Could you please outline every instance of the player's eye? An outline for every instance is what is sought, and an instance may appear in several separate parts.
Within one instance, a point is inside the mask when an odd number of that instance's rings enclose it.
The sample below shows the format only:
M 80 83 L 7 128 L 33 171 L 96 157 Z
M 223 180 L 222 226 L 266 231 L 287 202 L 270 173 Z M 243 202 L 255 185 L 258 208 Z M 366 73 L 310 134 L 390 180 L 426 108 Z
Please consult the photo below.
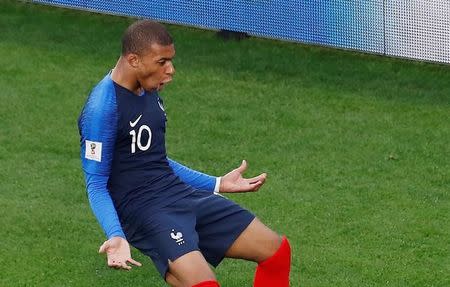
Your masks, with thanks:
M 166 62 L 166 60 L 161 60 L 159 62 L 158 60 L 158 64 L 161 66 L 164 66 Z

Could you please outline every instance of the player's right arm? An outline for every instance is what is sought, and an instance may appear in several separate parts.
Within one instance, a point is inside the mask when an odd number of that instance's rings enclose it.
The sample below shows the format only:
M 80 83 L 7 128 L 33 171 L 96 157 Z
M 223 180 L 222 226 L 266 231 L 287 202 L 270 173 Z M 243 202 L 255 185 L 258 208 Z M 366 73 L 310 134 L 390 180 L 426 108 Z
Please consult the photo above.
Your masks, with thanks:
M 90 95 L 83 109 L 78 122 L 80 137 L 82 167 L 85 175 L 86 187 L 91 208 L 106 235 L 108 239 L 101 247 L 99 251 L 107 254 L 109 266 L 119 268 L 129 269 L 128 262 L 138 265 L 141 263 L 132 260 L 130 252 L 130 248 L 123 231 L 115 208 L 107 187 L 107 183 L 110 175 L 111 168 L 117 131 L 117 125 L 118 117 L 114 86 L 108 74 L 94 89 Z
M 108 177 L 94 174 L 85 173 L 85 177 L 88 196 L 91 208 L 106 235 L 108 239 L 102 245 L 99 250 L 100 253 L 107 253 L 107 265 L 115 268 L 132 269 L 127 263 L 131 263 L 138 266 L 142 264 L 132 259 L 130 248 L 120 224 L 118 216 L 112 200 L 107 189 L 107 185 Z
M 92 210 L 108 239 L 118 236 L 119 237 L 126 238 L 121 226 L 117 213 L 107 187 L 108 176 L 93 174 L 85 172 L 85 178 L 87 193 L 90 205 Z

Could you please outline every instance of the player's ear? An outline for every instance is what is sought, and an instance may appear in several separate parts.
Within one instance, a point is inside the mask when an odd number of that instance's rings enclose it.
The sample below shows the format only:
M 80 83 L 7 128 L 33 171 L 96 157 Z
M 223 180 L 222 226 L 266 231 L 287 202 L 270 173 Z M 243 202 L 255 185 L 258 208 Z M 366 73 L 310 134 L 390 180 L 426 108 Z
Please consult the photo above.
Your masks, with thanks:
M 134 68 L 137 68 L 139 63 L 139 59 L 138 55 L 134 54 L 135 53 L 130 53 L 125 56 L 125 57 L 129 65 Z

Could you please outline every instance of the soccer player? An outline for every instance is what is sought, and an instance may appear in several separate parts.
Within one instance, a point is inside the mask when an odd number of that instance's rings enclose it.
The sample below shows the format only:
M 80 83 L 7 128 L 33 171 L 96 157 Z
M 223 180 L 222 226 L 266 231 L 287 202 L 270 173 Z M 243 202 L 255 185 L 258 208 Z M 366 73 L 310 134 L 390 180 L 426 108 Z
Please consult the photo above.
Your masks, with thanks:
M 162 100 L 158 93 L 171 81 L 175 71 L 172 61 L 175 55 L 173 40 L 163 25 L 147 20 L 134 22 L 125 32 L 122 39 L 122 53 L 115 67 L 98 83 L 89 96 L 81 113 L 78 123 L 81 139 L 81 158 L 90 205 L 108 239 L 101 246 L 99 252 L 106 253 L 108 265 L 116 268 L 130 269 L 132 265 L 142 265 L 131 257 L 130 244 L 151 258 L 163 278 L 171 286 L 215 287 L 219 285 L 210 266 L 217 266 L 224 257 L 245 259 L 258 263 L 254 280 L 254 287 L 289 287 L 289 278 L 291 254 L 289 242 L 285 237 L 281 237 L 258 220 L 254 215 L 217 193 L 256 191 L 265 183 L 266 173 L 249 179 L 242 176 L 248 165 L 245 161 L 236 169 L 221 177 L 213 177 L 188 168 L 167 157 L 165 143 L 166 116 Z

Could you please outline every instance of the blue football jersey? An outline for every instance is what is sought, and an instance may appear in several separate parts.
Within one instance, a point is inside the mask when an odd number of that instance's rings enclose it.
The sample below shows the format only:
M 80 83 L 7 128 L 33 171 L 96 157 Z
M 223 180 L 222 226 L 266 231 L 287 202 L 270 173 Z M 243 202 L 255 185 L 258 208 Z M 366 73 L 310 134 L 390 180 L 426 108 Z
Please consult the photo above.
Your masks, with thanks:
M 174 170 L 181 170 L 184 175 L 184 167 L 167 158 L 165 143 L 166 117 L 162 100 L 156 92 L 144 92 L 139 96 L 112 81 L 109 74 L 92 90 L 82 111 L 78 122 L 81 139 L 81 150 L 82 166 L 85 173 L 89 193 L 89 180 L 92 176 L 107 177 L 107 188 L 123 226 L 127 222 L 135 222 L 152 209 L 166 205 L 186 196 L 194 190 L 180 174 L 175 174 Z M 189 176 L 201 179 L 198 187 L 214 191 L 215 178 L 190 170 Z M 101 224 L 103 219 L 99 218 Z

